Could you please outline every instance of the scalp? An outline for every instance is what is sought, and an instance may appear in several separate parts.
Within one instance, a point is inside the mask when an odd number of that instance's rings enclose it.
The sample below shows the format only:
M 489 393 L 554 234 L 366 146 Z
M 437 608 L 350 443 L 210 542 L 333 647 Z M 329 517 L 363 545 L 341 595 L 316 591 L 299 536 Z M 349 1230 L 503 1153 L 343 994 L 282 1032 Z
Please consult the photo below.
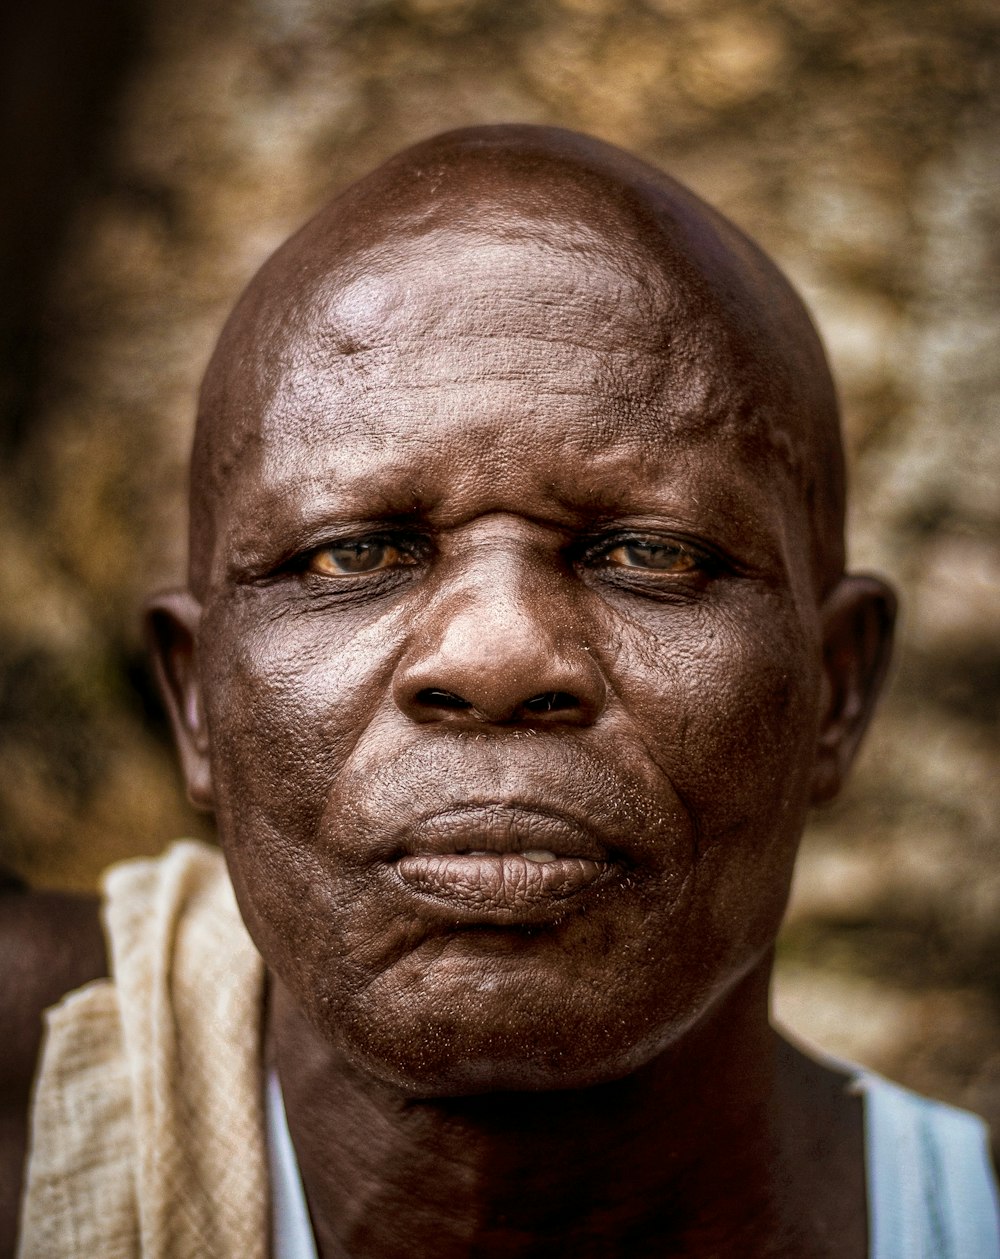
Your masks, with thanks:
M 756 401 L 752 412 L 725 417 L 789 468 L 804 503 L 818 593 L 833 585 L 843 570 L 844 475 L 836 394 L 818 336 L 802 302 L 773 262 L 737 228 L 669 175 L 612 145 L 562 129 L 518 125 L 479 127 L 448 132 L 403 151 L 331 201 L 265 263 L 237 304 L 221 336 L 203 383 L 192 465 L 191 532 L 191 587 L 200 596 L 207 584 L 216 506 L 232 470 L 259 441 L 261 405 L 296 358 L 309 353 L 306 312 L 320 303 L 330 310 L 337 292 L 369 271 L 385 273 L 410 251 L 445 233 L 541 242 L 556 250 L 599 254 L 618 268 L 666 330 L 663 353 L 691 364 L 705 359 L 705 328 L 723 329 L 733 359 Z M 350 355 L 361 349 L 357 321 L 333 318 L 324 346 L 333 354 Z M 703 423 L 717 425 L 725 408 L 725 382 L 707 380 L 705 398 L 722 394 L 720 408 L 704 405 Z

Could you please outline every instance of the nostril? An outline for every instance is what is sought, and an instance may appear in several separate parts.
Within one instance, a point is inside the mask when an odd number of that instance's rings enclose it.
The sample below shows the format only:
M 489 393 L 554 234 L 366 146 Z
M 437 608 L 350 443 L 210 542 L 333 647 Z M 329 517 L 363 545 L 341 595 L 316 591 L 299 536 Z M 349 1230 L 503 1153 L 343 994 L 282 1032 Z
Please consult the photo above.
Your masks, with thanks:
M 559 712 L 579 708 L 581 703 L 575 696 L 563 691 L 552 691 L 539 694 L 524 702 L 523 708 L 533 714 Z
M 438 689 L 424 688 L 417 693 L 416 702 L 423 706 L 456 710 L 470 709 L 471 705 L 468 701 L 453 693 Z

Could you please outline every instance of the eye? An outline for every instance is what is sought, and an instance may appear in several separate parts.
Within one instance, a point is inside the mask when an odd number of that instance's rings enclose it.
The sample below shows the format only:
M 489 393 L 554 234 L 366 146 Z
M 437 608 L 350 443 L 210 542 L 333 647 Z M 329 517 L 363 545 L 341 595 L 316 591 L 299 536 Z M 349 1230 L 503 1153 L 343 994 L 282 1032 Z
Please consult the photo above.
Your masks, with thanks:
M 674 541 L 633 540 L 618 543 L 604 552 L 602 558 L 605 564 L 616 567 L 645 570 L 669 574 L 681 574 L 694 571 L 703 566 L 703 558 L 696 552 L 682 543 Z
M 365 538 L 342 541 L 324 546 L 311 553 L 304 571 L 327 577 L 348 577 L 414 565 L 416 561 L 415 557 L 390 540 L 377 538 Z

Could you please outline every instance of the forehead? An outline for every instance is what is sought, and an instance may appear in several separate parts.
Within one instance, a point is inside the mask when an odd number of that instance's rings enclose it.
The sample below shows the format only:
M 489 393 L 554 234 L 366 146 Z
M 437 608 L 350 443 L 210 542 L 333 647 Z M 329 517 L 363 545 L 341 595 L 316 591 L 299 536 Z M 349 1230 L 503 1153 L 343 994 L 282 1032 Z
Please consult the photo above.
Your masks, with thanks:
M 793 501 L 795 447 L 787 433 L 797 401 L 786 385 L 784 366 L 772 350 L 684 265 L 667 266 L 631 241 L 572 221 L 556 225 L 515 217 L 491 230 L 443 228 L 389 241 L 352 256 L 283 306 L 256 335 L 241 378 L 229 392 L 243 419 L 234 425 L 219 541 L 246 535 L 248 520 L 271 522 L 330 508 L 363 514 L 437 511 L 442 519 L 485 507 L 485 490 L 494 509 L 590 511 L 642 510 L 651 493 L 697 481 L 700 493 L 743 529 L 752 525 L 751 488 L 762 482 L 768 512 Z
M 414 240 L 396 240 L 353 257 L 288 306 L 254 347 L 255 395 L 245 413 L 256 433 L 249 447 L 258 460 L 301 443 L 306 447 L 348 437 L 380 446 L 422 427 L 426 436 L 476 439 L 478 427 L 502 419 L 512 430 L 536 428 L 535 421 L 586 411 L 595 440 L 659 446 L 709 437 L 771 446 L 788 455 L 796 400 L 780 358 L 752 326 L 745 326 L 685 269 L 660 266 L 628 239 L 619 241 L 571 222 L 553 226 L 519 219 L 500 232 L 433 230 Z

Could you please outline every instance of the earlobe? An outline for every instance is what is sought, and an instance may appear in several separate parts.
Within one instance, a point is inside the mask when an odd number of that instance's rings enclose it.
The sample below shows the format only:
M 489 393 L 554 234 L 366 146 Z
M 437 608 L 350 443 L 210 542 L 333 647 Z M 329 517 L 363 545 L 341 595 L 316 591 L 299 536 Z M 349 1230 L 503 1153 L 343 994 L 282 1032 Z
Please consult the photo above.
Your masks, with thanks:
M 897 600 L 891 588 L 880 579 L 865 575 L 846 575 L 823 603 L 823 695 L 812 789 L 812 803 L 821 803 L 834 797 L 841 788 L 871 716 L 890 663 Z
M 190 800 L 198 808 L 210 811 L 214 806 L 208 746 L 208 737 L 197 657 L 197 633 L 201 615 L 201 604 L 187 589 L 162 592 L 150 599 L 145 607 L 145 626 L 155 674 L 172 727 Z

